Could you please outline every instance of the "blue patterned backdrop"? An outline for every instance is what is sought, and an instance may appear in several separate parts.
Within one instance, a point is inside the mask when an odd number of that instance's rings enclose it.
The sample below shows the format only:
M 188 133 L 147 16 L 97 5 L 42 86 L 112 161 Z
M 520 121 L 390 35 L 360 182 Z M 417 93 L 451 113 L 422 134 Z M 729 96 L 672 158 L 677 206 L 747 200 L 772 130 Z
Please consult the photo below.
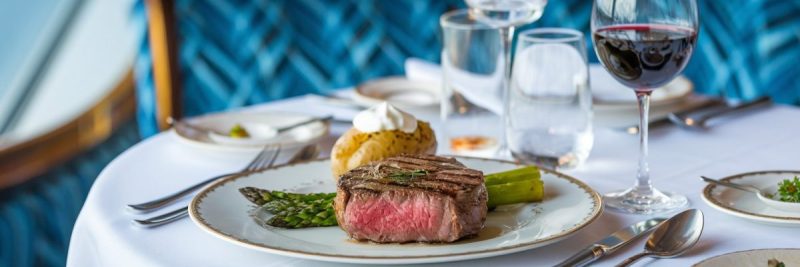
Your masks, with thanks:
M 177 0 L 180 60 L 185 90 L 185 113 L 189 116 L 314 92 L 318 93 L 353 85 L 372 78 L 403 73 L 403 61 L 410 56 L 438 62 L 440 46 L 438 16 L 448 10 L 463 7 L 463 0 L 424 1 L 408 0 L 376 1 L 256 0 L 218 1 L 210 0 Z M 799 38 L 800 32 L 800 0 L 732 0 L 722 1 L 700 0 L 701 31 L 698 47 L 685 73 L 696 83 L 698 92 L 740 99 L 752 99 L 761 95 L 770 95 L 784 103 L 797 103 L 800 98 L 798 71 L 792 64 L 800 60 Z M 541 20 L 529 27 L 549 26 L 582 29 L 587 35 L 592 1 L 584 0 L 559 0 L 550 1 Z M 142 64 L 140 100 L 143 110 L 140 114 L 140 126 L 145 136 L 156 132 L 152 115 L 152 85 L 146 64 Z M 147 42 L 143 42 L 141 62 L 149 63 Z M 589 53 L 595 62 L 594 53 Z
M 276 0 L 212 1 L 178 0 L 176 9 L 180 46 L 180 69 L 183 75 L 185 114 L 189 116 L 315 92 L 323 93 L 378 77 L 403 73 L 404 60 L 410 56 L 437 61 L 440 53 L 438 18 L 441 13 L 463 6 L 463 0 L 431 1 L 342 1 Z M 148 45 L 145 39 L 137 66 L 140 73 L 139 100 L 141 109 L 139 115 L 140 128 L 144 137 L 156 133 L 153 104 L 154 98 Z

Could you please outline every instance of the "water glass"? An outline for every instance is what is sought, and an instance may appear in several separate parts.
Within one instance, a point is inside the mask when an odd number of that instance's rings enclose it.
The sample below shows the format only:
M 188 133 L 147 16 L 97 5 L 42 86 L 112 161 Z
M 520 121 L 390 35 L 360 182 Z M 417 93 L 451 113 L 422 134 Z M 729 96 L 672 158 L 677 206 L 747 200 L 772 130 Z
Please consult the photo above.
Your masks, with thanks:
M 509 149 L 517 160 L 551 167 L 572 168 L 583 162 L 588 156 L 593 144 L 592 121 L 592 101 L 589 83 L 586 46 L 583 34 L 575 30 L 559 28 L 539 28 L 522 32 L 518 37 L 511 81 L 511 89 L 508 105 L 509 114 L 506 131 Z
M 443 130 L 453 154 L 493 157 L 502 141 L 503 124 L 501 118 L 503 110 L 502 91 L 505 73 L 503 49 L 499 31 L 495 28 L 470 16 L 467 10 L 456 10 L 444 14 L 440 19 L 443 37 L 443 47 L 441 59 L 443 71 L 443 95 L 441 105 L 441 118 L 443 122 Z

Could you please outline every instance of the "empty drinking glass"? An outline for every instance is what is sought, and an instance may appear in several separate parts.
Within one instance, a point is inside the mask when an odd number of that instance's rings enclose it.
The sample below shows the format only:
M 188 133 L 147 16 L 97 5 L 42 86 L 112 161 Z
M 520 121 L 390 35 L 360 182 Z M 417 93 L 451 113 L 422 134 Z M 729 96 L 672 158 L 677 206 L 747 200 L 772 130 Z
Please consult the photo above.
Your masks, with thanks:
M 572 168 L 583 162 L 588 156 L 593 144 L 592 121 L 592 101 L 590 93 L 585 40 L 583 34 L 576 30 L 556 28 L 540 28 L 521 32 L 518 38 L 511 82 L 511 90 L 508 102 L 509 112 L 506 131 L 509 147 L 514 157 L 523 162 L 530 162 L 552 167 Z
M 441 108 L 444 134 L 447 138 L 452 153 L 466 155 L 491 157 L 496 153 L 502 139 L 503 124 L 501 118 L 503 110 L 502 89 L 505 72 L 503 50 L 499 31 L 494 27 L 470 16 L 467 10 L 458 10 L 445 13 L 440 19 L 443 35 L 442 65 L 443 71 L 443 94 Z

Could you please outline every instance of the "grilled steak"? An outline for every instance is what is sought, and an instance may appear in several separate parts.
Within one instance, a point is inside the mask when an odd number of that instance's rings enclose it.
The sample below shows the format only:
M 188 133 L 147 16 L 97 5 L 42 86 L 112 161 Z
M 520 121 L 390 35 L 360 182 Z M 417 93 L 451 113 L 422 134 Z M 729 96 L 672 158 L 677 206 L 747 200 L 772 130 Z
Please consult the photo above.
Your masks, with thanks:
M 385 243 L 428 242 L 452 242 L 465 237 L 476 235 L 483 226 L 487 211 L 487 194 L 484 184 L 484 177 L 481 171 L 470 169 L 452 158 L 424 155 L 405 155 L 374 162 L 354 169 L 342 175 L 339 179 L 337 193 L 334 204 L 339 225 L 352 239 Z

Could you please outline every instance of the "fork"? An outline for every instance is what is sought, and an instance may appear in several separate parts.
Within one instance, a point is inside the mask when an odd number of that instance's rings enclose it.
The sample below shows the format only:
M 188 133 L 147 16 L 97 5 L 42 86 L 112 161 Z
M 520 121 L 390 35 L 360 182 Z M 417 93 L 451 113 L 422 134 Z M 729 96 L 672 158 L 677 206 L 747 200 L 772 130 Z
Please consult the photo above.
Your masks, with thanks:
M 188 214 L 188 205 L 167 213 L 153 217 L 141 220 L 135 219 L 134 223 L 140 226 L 151 228 L 167 224 L 187 216 Z M 316 158 L 319 153 L 319 148 L 315 144 L 304 146 L 301 150 L 294 154 L 287 164 L 297 163 L 307 161 Z M 273 164 L 269 164 L 267 168 L 272 167 Z
M 250 163 L 243 169 L 239 171 L 215 176 L 177 192 L 151 201 L 137 204 L 129 204 L 128 207 L 133 210 L 140 212 L 150 212 L 161 208 L 173 202 L 190 193 L 195 191 L 212 182 L 225 177 L 237 174 L 256 171 L 264 168 L 264 166 L 271 166 L 275 161 L 280 151 L 280 145 L 275 150 L 270 149 L 274 147 L 269 145 L 264 147 Z
M 753 107 L 770 104 L 772 100 L 768 97 L 763 97 L 754 101 L 734 106 L 727 107 L 710 112 L 697 117 L 684 116 L 673 113 L 669 114 L 669 120 L 682 127 L 689 129 L 701 129 L 699 130 L 707 129 L 707 123 L 708 121 L 717 117 L 751 108 Z

